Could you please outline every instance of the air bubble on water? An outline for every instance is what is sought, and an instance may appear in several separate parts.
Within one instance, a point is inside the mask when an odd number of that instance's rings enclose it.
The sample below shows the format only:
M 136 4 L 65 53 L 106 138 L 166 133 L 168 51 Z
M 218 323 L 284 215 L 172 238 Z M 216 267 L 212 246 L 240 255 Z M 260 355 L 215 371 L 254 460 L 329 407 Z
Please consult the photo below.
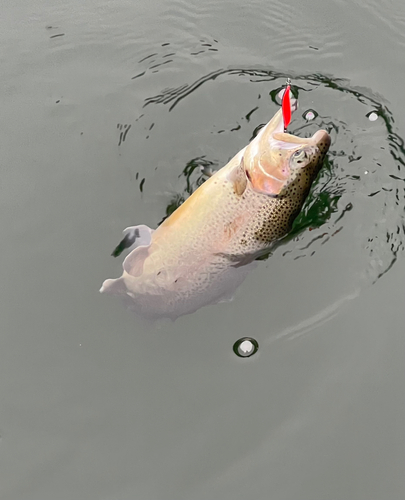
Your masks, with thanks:
M 254 347 L 251 341 L 247 340 L 246 340 L 242 342 L 239 347 L 240 351 L 244 354 L 248 354 L 252 351 Z
M 285 86 L 284 88 L 283 86 L 279 92 L 278 92 L 277 96 L 280 106 L 282 103 L 283 97 L 286 90 Z M 293 97 L 295 96 L 293 94 L 290 88 L 290 96 Z
M 206 166 L 201 166 L 200 169 L 202 174 L 208 177 L 211 177 L 213 174 L 212 166 L 210 165 Z
M 305 120 L 310 121 L 314 120 L 318 115 L 318 113 L 314 110 L 310 109 L 306 111 L 302 115 Z
M 365 115 L 367 116 L 370 121 L 376 121 L 378 118 L 378 114 L 374 111 L 372 111 Z
M 280 89 L 280 87 L 270 91 L 270 95 L 272 98 L 272 100 L 280 105 L 282 105 L 282 100 L 287 87 L 283 86 Z M 293 99 L 298 99 L 298 94 L 295 88 L 290 88 L 290 97 Z
M 285 90 L 285 88 L 282 88 L 277 95 L 278 99 L 279 98 L 281 104 L 282 100 Z
M 234 344 L 233 349 L 236 355 L 240 357 L 249 357 L 256 353 L 258 349 L 258 342 L 252 338 L 245 337 L 240 339 Z

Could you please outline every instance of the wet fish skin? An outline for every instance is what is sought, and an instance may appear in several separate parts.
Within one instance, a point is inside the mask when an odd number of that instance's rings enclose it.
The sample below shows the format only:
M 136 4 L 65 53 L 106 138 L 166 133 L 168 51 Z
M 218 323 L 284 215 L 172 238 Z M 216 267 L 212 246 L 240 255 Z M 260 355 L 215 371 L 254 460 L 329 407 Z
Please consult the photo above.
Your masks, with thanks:
M 173 318 L 192 312 L 205 305 L 220 301 L 240 284 L 253 265 L 254 259 L 287 233 L 300 210 L 319 171 L 330 144 L 330 137 L 326 131 L 320 129 L 310 138 L 302 138 L 285 133 L 281 109 L 268 124 L 262 128 L 256 138 L 202 185 L 167 219 L 154 232 L 145 226 L 128 227 L 132 232 L 142 227 L 141 236 L 135 242 L 136 247 L 124 260 L 122 276 L 115 280 L 105 280 L 101 292 L 108 292 L 129 297 L 133 309 L 144 316 L 155 318 L 167 316 Z

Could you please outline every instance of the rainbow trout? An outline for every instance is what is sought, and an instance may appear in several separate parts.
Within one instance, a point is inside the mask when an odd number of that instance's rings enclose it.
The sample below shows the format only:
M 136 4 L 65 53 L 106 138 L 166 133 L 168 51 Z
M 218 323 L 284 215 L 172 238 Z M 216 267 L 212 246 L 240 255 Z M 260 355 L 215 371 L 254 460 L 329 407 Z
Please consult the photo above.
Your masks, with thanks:
M 175 318 L 192 312 L 207 304 L 219 302 L 229 296 L 244 279 L 254 264 L 255 259 L 270 249 L 272 244 L 287 234 L 300 210 L 317 175 L 330 145 L 330 136 L 325 130 L 319 130 L 311 138 L 301 138 L 284 132 L 283 116 L 281 108 L 271 120 L 250 143 L 202 185 L 168 218 L 155 231 L 144 225 L 126 228 L 121 246 L 130 248 L 130 252 L 123 262 L 123 275 L 117 279 L 106 279 L 100 291 L 125 296 L 133 309 L 142 316 L 151 318 L 168 317 Z M 297 108 L 294 101 L 293 111 Z

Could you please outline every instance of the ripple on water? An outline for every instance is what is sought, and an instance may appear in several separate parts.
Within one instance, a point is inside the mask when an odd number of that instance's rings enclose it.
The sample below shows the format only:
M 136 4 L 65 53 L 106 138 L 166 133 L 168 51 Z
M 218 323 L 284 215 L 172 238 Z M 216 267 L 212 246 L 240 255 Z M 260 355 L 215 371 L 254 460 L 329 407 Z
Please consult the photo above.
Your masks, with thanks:
M 252 113 L 269 118 L 272 113 L 267 95 L 277 104 L 280 90 L 288 76 L 294 83 L 293 92 L 299 96 L 301 102 L 312 104 L 302 115 L 295 114 L 289 130 L 296 135 L 312 135 L 318 128 L 325 128 L 332 135 L 332 144 L 323 169 L 289 235 L 282 243 L 277 251 L 287 258 L 298 259 L 316 255 L 321 248 L 332 245 L 337 238 L 356 227 L 354 234 L 349 235 L 358 243 L 363 269 L 358 273 L 369 283 L 373 283 L 391 269 L 404 246 L 405 172 L 405 155 L 404 142 L 397 132 L 392 112 L 383 98 L 369 90 L 353 87 L 348 81 L 321 74 L 295 75 L 260 69 L 235 67 L 213 71 L 193 81 L 168 89 L 146 98 L 142 110 L 146 119 L 157 106 L 164 106 L 170 112 L 184 100 L 203 92 L 204 86 L 210 83 L 210 99 L 215 101 L 215 94 L 225 79 L 229 86 L 232 81 L 245 83 L 244 96 L 232 109 L 227 109 L 228 127 L 206 124 L 215 133 L 238 135 L 240 147 L 245 144 L 254 129 L 256 134 L 260 127 L 251 117 Z M 184 179 L 184 187 L 171 195 L 167 202 L 166 217 L 204 181 L 203 169 L 224 164 L 226 159 L 220 163 L 206 154 L 201 155 L 204 144 L 200 142 L 196 147 L 196 155 L 179 168 L 178 176 Z M 155 129 L 148 132 L 148 137 L 153 135 Z M 200 132 L 193 130 L 193 137 Z M 374 115 L 379 118 L 373 122 Z M 158 121 L 155 115 L 153 121 Z
M 360 6 L 368 10 L 371 15 L 375 18 L 376 25 L 379 26 L 383 25 L 389 29 L 383 31 L 393 38 L 392 39 L 393 43 L 405 45 L 405 9 L 398 11 L 398 4 L 388 0 L 370 0 L 367 2 L 361 2 Z

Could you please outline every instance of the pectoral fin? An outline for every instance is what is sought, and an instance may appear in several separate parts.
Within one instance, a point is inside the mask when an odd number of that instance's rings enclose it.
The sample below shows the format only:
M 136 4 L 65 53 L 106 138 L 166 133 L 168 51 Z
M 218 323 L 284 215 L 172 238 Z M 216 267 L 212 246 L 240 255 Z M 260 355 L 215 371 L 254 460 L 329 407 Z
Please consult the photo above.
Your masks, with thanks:
M 131 251 L 139 246 L 145 246 L 150 245 L 151 240 L 151 236 L 154 230 L 145 225 L 140 225 L 136 226 L 132 226 L 127 228 L 123 231 L 124 237 L 114 250 L 111 255 L 117 258 L 124 250 L 128 249 Z
M 150 245 L 146 246 L 141 246 L 137 248 L 128 255 L 124 261 L 123 266 L 124 271 L 133 277 L 139 277 L 142 273 L 145 259 L 149 256 Z
M 233 184 L 234 191 L 237 196 L 241 196 L 244 192 L 246 188 L 247 184 L 247 178 L 245 173 L 243 161 L 243 156 L 238 163 L 227 175 L 228 180 Z
M 126 248 L 131 251 L 124 261 L 123 266 L 124 271 L 133 277 L 141 276 L 144 262 L 149 253 L 151 242 L 151 238 L 154 231 L 145 225 L 127 227 L 123 232 L 124 237 L 112 254 L 115 258 L 122 253 Z M 109 293 L 117 295 L 126 295 L 130 294 L 125 283 L 124 276 L 117 279 L 109 279 L 105 280 L 100 290 L 101 293 Z
M 117 279 L 108 279 L 104 281 L 101 288 L 100 289 L 100 293 L 110 293 L 116 295 L 125 295 L 127 290 L 123 278 L 119 278 Z

